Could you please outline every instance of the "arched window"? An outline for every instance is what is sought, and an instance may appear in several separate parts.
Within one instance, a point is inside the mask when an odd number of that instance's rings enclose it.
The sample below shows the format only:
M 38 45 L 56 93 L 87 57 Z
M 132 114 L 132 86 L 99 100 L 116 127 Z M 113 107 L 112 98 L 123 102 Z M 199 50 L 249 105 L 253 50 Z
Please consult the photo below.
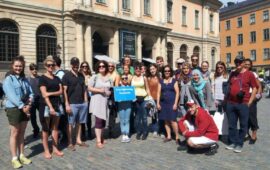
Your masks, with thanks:
M 167 58 L 168 66 L 169 64 L 172 68 L 173 66 L 173 44 L 169 42 L 167 44 Z
M 18 28 L 15 23 L 9 20 L 0 20 L 0 61 L 11 61 L 13 57 L 18 56 L 19 52 L 19 33 Z
M 45 58 L 49 55 L 55 56 L 57 53 L 57 38 L 55 30 L 49 25 L 43 25 L 38 28 L 36 33 L 37 39 L 37 62 L 41 63 L 42 62 L 43 62 Z
M 181 44 L 180 51 L 180 58 L 182 58 L 186 60 L 187 62 L 187 46 L 188 45 L 184 44 L 182 46 Z
M 199 57 L 200 55 L 200 48 L 197 46 L 195 46 L 193 50 L 193 55 L 195 55 Z

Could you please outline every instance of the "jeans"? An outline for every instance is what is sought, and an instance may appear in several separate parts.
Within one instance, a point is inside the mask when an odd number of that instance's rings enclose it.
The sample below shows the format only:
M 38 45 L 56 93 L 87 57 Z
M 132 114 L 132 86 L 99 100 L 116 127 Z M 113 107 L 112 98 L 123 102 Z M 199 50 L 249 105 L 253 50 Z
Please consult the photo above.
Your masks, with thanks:
M 124 102 L 119 102 L 118 105 L 119 114 L 120 122 L 121 134 L 128 135 L 129 135 L 130 129 L 130 118 L 132 103 L 128 101 Z
M 88 109 L 87 111 L 88 107 L 88 103 L 84 102 L 86 103 L 76 104 L 70 104 L 71 110 L 72 110 L 72 114 L 68 116 L 68 120 L 69 124 L 74 125 L 76 124 L 74 123 L 86 123 L 87 119 Z
M 250 130 L 255 131 L 259 129 L 257 117 L 257 101 L 253 101 L 249 108 L 249 118 L 248 129 L 252 129 Z
M 249 109 L 247 105 L 248 104 L 240 103 L 242 104 L 229 103 L 228 101 L 227 106 L 227 112 L 229 128 L 229 142 L 232 144 L 239 146 L 243 146 L 245 136 L 247 133 L 248 125 L 249 113 Z M 238 132 L 237 125 L 238 120 L 239 118 L 240 128 Z
M 147 112 L 145 107 L 145 103 L 147 102 L 144 101 L 142 102 L 137 102 L 135 103 L 136 107 L 136 115 L 135 120 L 136 130 L 138 134 L 142 134 L 146 135 L 147 133 Z
M 30 116 L 31 120 L 31 124 L 33 128 L 33 132 L 34 134 L 39 132 L 39 130 L 40 130 L 38 125 L 37 122 L 36 110 L 40 109 L 39 108 L 39 99 L 35 99 L 30 109 L 31 117 Z

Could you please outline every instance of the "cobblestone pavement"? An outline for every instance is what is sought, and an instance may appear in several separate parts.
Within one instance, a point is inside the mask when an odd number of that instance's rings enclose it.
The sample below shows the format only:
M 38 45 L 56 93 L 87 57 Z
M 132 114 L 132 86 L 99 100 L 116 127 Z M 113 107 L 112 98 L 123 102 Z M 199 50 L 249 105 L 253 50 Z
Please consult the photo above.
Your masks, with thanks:
M 33 141 L 31 134 L 32 129 L 29 121 L 26 134 L 27 144 L 29 147 L 26 151 L 26 155 L 32 159 L 33 163 L 25 166 L 21 169 L 31 170 L 42 169 L 128 169 L 132 170 L 137 169 L 179 169 L 192 170 L 199 169 L 204 170 L 215 169 L 247 169 L 270 170 L 270 163 L 269 159 L 270 155 L 270 135 L 269 131 L 270 125 L 270 111 L 270 99 L 264 99 L 259 102 L 258 107 L 259 111 L 258 116 L 260 128 L 258 132 L 258 140 L 255 145 L 250 145 L 246 142 L 242 153 L 235 154 L 231 151 L 225 150 L 225 145 L 221 142 L 219 142 L 220 147 L 217 154 L 213 156 L 206 156 L 203 154 L 189 154 L 185 152 L 178 152 L 176 149 L 177 147 L 174 141 L 164 144 L 161 138 L 155 138 L 150 134 L 146 141 L 137 141 L 133 134 L 131 143 L 126 144 L 120 143 L 120 137 L 113 139 L 108 139 L 104 149 L 96 149 L 95 144 L 95 139 L 86 141 L 90 146 L 89 148 L 85 149 L 77 147 L 75 152 L 72 152 L 66 149 L 62 149 L 65 154 L 63 158 L 55 157 L 51 160 L 45 160 L 42 155 L 43 148 L 40 139 Z M 0 113 L 0 169 L 12 169 L 10 161 L 11 157 L 9 152 L 8 143 L 9 132 L 7 120 L 5 113 L 2 109 Z

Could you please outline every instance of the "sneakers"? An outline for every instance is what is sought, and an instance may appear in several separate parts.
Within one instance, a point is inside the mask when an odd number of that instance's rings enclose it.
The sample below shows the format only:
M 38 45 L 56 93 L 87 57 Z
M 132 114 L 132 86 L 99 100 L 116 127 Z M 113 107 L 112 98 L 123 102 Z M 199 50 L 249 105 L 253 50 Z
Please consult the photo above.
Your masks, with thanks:
M 236 146 L 233 151 L 236 153 L 241 153 L 242 151 L 242 146 Z
M 227 145 L 226 148 L 227 150 L 231 150 L 235 149 L 236 146 L 233 144 L 229 144 L 231 145 Z
M 205 154 L 205 155 L 210 156 L 211 156 L 217 153 L 217 151 L 219 147 L 219 145 L 215 143 L 216 144 L 211 145 L 209 149 Z
M 128 135 L 122 135 L 122 137 L 121 142 L 124 143 L 129 143 L 130 141 L 130 137 L 129 139 Z
M 28 165 L 32 163 L 32 161 L 24 156 L 25 155 L 21 155 L 20 158 L 20 162 L 25 165 Z
M 154 138 L 158 137 L 158 133 L 156 132 L 154 132 L 153 135 Z
M 22 165 L 18 159 L 14 159 L 16 160 L 12 160 L 11 162 L 14 169 L 18 169 L 22 167 Z

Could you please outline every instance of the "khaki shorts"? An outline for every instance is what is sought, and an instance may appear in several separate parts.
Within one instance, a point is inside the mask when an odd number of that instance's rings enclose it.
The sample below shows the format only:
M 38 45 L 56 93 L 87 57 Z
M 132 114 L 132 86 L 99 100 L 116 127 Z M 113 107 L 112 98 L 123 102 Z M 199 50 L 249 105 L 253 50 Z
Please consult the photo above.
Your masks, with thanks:
M 6 112 L 8 119 L 10 125 L 15 125 L 25 121 L 28 121 L 29 119 L 25 113 L 21 110 L 17 108 L 6 108 Z

